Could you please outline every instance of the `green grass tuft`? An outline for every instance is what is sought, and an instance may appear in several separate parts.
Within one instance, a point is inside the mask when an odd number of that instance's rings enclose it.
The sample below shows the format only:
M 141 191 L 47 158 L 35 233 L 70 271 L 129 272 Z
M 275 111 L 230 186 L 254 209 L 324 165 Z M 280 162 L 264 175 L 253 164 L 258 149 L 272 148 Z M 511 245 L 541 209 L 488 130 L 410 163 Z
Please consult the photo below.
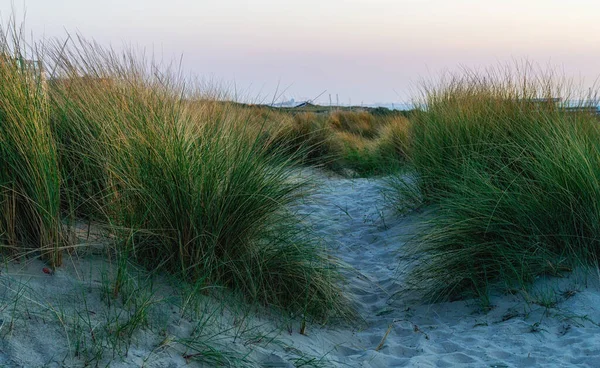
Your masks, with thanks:
M 245 116 L 232 105 L 207 100 L 194 102 L 183 81 L 178 79 L 168 70 L 162 71 L 150 61 L 136 59 L 132 54 L 121 55 L 82 41 L 72 46 L 63 47 L 55 60 L 60 77 L 52 88 L 55 133 L 59 142 L 65 182 L 70 184 L 64 192 L 76 215 L 83 211 L 112 225 L 127 254 L 151 269 L 162 268 L 187 279 L 202 279 L 209 283 L 227 286 L 245 295 L 249 300 L 309 314 L 322 319 L 347 310 L 336 284 L 335 264 L 311 239 L 311 235 L 300 224 L 289 208 L 306 193 L 306 179 L 293 179 L 296 161 L 282 150 L 265 147 L 260 138 L 260 130 L 239 118 Z
M 558 275 L 578 265 L 595 263 L 600 251 L 600 130 L 598 117 L 586 111 L 567 111 L 548 99 L 552 97 L 569 97 L 567 85 L 550 76 L 536 77 L 529 68 L 522 73 L 502 70 L 485 75 L 467 72 L 464 76 L 450 79 L 438 87 L 426 89 L 426 110 L 412 119 L 410 161 L 415 171 L 418 188 L 412 189 L 410 183 L 399 184 L 398 199 L 407 189 L 411 191 L 410 199 L 432 204 L 436 211 L 413 250 L 421 256 L 412 273 L 412 281 L 431 298 L 438 299 L 472 296 L 487 300 L 490 291 L 497 287 L 525 287 L 542 274 Z
M 44 73 L 41 62 L 34 64 L 31 59 L 38 57 L 34 50 L 27 48 L 13 19 L 5 30 L 0 30 L 0 223 L 0 242 L 14 253 L 27 253 L 40 250 L 42 255 L 53 267 L 61 264 L 62 231 L 59 215 L 61 181 L 56 148 L 48 118 L 48 102 L 45 94 Z

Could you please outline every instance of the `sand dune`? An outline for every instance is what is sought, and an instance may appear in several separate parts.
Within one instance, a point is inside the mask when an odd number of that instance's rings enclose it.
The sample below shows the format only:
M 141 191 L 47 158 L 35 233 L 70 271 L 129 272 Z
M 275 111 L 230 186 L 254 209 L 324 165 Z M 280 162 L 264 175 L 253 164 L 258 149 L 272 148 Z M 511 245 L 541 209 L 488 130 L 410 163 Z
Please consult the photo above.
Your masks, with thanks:
M 443 367 L 598 366 L 600 359 L 600 340 L 596 337 L 600 329 L 600 289 L 597 274 L 582 272 L 563 279 L 539 280 L 526 303 L 522 295 L 497 295 L 492 298 L 493 309 L 483 312 L 475 300 L 427 305 L 417 300 L 400 296 L 406 275 L 403 247 L 412 237 L 422 215 L 397 216 L 387 207 L 381 195 L 384 184 L 382 179 L 346 179 L 319 174 L 321 178 L 315 193 L 298 206 L 297 210 L 312 224 L 326 246 L 345 264 L 346 290 L 364 320 L 355 328 L 334 325 L 326 327 L 309 325 L 305 334 L 299 334 L 300 323 L 296 320 L 286 322 L 261 310 L 248 308 L 242 321 L 231 308 L 223 308 L 223 302 L 209 298 L 194 302 L 194 308 L 182 301 L 173 281 L 161 277 L 153 282 L 151 298 L 131 301 L 115 300 L 107 308 L 107 299 L 114 263 L 99 254 L 98 246 L 80 254 L 52 275 L 43 272 L 44 265 L 37 260 L 5 265 L 0 276 L 0 367 L 79 366 L 95 352 L 104 356 L 93 362 L 114 367 L 161 367 L 210 366 L 217 363 L 199 362 L 198 354 L 208 355 L 207 350 L 191 341 L 212 338 L 215 345 L 248 366 L 281 367 L 308 366 L 377 367 Z M 150 305 L 142 328 L 131 334 L 129 346 L 111 346 L 107 336 L 103 349 L 93 339 L 103 339 L 111 327 L 111 317 L 135 322 L 130 305 L 145 301 Z M 138 280 L 127 290 L 141 294 L 146 279 L 142 271 L 131 280 Z M 120 352 L 113 356 L 110 349 Z M 75 350 L 78 340 L 81 350 Z

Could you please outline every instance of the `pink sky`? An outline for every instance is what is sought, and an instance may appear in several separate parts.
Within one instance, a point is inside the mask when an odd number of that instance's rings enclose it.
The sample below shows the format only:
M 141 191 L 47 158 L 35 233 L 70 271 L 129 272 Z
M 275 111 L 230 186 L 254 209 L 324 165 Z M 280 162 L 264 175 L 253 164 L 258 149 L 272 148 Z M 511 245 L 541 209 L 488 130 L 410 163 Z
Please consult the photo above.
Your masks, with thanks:
M 12 2 L 19 18 L 26 8 L 26 26 L 37 38 L 63 36 L 65 31 L 78 32 L 103 44 L 117 46 L 129 44 L 150 50 L 167 59 L 177 59 L 183 54 L 185 71 L 235 86 L 247 96 L 270 100 L 279 84 L 285 92 L 281 99 L 293 98 L 297 100 L 313 98 L 322 93 L 321 102 L 327 102 L 330 94 L 344 103 L 400 102 L 410 100 L 420 78 L 431 78 L 446 70 L 455 70 L 460 66 L 483 67 L 522 58 L 563 68 L 566 74 L 592 83 L 600 73 L 597 67 L 600 56 L 600 2 L 588 0 L 557 1 L 553 0 L 490 1 L 482 0 L 308 0 L 297 2 L 282 0 L 241 1 L 237 0 L 111 0 L 95 1 L 73 0 L 0 0 L 0 11 L 4 20 L 10 14 Z

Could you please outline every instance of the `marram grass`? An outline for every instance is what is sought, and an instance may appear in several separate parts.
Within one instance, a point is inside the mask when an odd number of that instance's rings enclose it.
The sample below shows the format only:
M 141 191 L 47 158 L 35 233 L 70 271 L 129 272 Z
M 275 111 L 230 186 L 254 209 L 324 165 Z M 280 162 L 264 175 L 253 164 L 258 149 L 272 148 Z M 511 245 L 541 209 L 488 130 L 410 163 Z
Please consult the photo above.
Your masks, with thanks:
M 586 111 L 574 111 L 561 108 L 550 98 L 569 97 L 566 85 L 548 77 L 536 78 L 528 68 L 524 73 L 505 71 L 485 75 L 473 73 L 454 78 L 439 86 L 426 90 L 426 110 L 415 116 L 410 129 L 410 161 L 415 171 L 417 190 L 409 184 L 399 186 L 398 199 L 404 195 L 407 188 L 421 196 L 420 200 L 434 207 L 434 214 L 412 250 L 420 256 L 412 272 L 412 284 L 434 300 L 470 296 L 480 297 L 485 302 L 493 289 L 507 290 L 526 287 L 538 276 L 546 274 L 559 275 L 579 265 L 594 265 L 600 252 L 600 128 L 598 117 Z
M 53 267 L 61 264 L 62 229 L 59 214 L 61 182 L 56 148 L 48 119 L 48 104 L 45 94 L 41 64 L 36 64 L 30 61 L 38 55 L 25 46 L 14 23 L 10 22 L 6 30 L 0 30 L 0 243 L 14 254 L 39 252 Z
M 119 253 L 153 270 L 163 270 L 208 286 L 226 287 L 254 302 L 285 309 L 322 320 L 351 313 L 339 287 L 336 261 L 328 256 L 317 240 L 293 213 L 293 204 L 308 193 L 308 180 L 295 175 L 299 155 L 290 155 L 285 148 L 265 144 L 263 127 L 250 122 L 249 110 L 197 94 L 194 86 L 166 67 L 128 52 L 118 53 L 77 37 L 65 43 L 46 44 L 38 54 L 28 50 L 12 21 L 0 35 L 0 241 L 3 248 L 15 254 L 40 255 L 54 267 L 60 266 L 69 222 L 84 219 L 94 221 L 110 230 Z M 119 293 L 117 282 L 114 292 Z
M 281 150 L 266 147 L 261 141 L 261 131 L 239 119 L 245 115 L 229 104 L 206 100 L 194 102 L 183 81 L 145 60 L 139 60 L 130 54 L 121 55 L 82 41 L 53 54 L 59 78 L 51 87 L 53 120 L 59 148 L 65 184 L 64 205 L 75 207 L 69 212 L 80 216 L 86 213 L 111 225 L 122 242 L 122 251 L 151 269 L 162 268 L 187 279 L 204 280 L 206 284 L 226 286 L 246 296 L 249 300 L 283 308 L 321 319 L 350 312 L 338 288 L 336 267 L 290 210 L 295 201 L 306 194 L 306 180 L 293 178 L 294 158 Z
M 352 111 L 332 110 L 319 113 L 309 112 L 276 112 L 263 109 L 262 123 L 265 143 L 268 148 L 285 153 L 305 165 L 316 166 L 344 174 L 351 173 L 356 176 L 371 176 L 387 174 L 398 171 L 404 164 L 407 152 L 409 120 L 400 114 L 392 112 L 380 115 L 374 115 L 366 111 Z M 255 126 L 257 119 L 251 119 Z

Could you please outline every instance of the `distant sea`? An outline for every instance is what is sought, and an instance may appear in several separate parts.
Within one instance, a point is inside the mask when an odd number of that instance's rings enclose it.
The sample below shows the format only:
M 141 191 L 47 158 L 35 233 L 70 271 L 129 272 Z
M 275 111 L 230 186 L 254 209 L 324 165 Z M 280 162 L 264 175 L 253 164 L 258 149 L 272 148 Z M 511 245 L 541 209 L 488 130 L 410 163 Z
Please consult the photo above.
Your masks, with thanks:
M 381 103 L 367 104 L 362 106 L 371 107 L 382 107 L 387 108 L 391 110 L 410 110 L 415 108 L 415 105 L 412 103 L 404 102 L 401 102 L 397 103 Z

